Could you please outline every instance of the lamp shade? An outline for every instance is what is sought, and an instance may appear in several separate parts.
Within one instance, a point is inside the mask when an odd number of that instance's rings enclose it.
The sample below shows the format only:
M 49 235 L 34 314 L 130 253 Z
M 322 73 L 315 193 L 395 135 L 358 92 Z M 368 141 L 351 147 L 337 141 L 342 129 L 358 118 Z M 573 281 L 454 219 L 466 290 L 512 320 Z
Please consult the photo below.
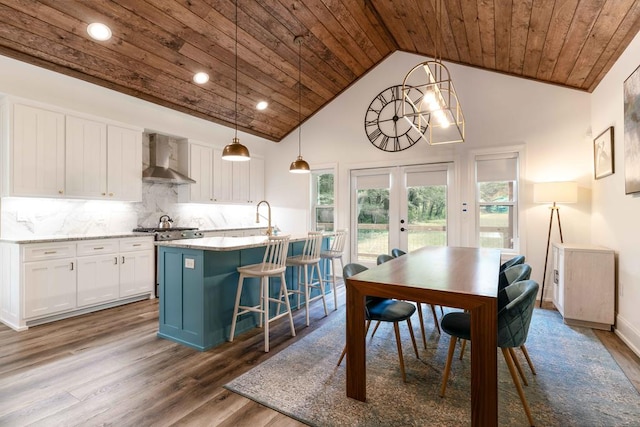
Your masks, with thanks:
M 534 183 L 534 203 L 577 203 L 577 182 L 543 182 L 541 183 Z

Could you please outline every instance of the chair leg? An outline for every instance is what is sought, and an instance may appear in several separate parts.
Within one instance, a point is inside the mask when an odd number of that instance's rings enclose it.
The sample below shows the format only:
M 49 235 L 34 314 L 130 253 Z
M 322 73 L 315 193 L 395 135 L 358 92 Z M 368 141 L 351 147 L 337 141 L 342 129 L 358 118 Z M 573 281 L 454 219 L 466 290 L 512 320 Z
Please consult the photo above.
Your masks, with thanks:
M 409 331 L 410 336 L 412 341 L 412 343 L 416 357 L 419 359 L 420 359 L 417 347 L 417 345 L 413 331 L 412 326 L 410 319 L 411 318 L 407 318 L 407 323 Z
M 447 359 L 444 370 L 440 393 L 440 397 L 444 397 L 447 383 L 450 372 L 452 360 L 456 345 L 457 337 L 451 335 L 450 342 L 449 346 Z
M 315 270 L 317 275 L 319 287 L 322 296 L 321 298 L 323 303 L 323 307 L 325 312 L 325 316 L 328 316 L 328 309 L 327 305 L 326 300 L 325 288 L 321 273 L 320 272 L 320 264 L 319 262 L 311 266 L 311 280 L 313 283 L 313 272 L 315 268 Z
M 381 323 L 382 322 L 378 320 L 375 327 L 374 328 L 374 329 L 372 333 L 371 338 L 373 338 L 377 330 Z
M 342 352 L 338 362 L 336 366 L 340 366 L 341 363 L 346 354 L 346 343 L 345 345 Z M 365 334 L 365 338 L 368 333 L 368 329 L 369 331 L 371 321 L 368 320 L 366 323 Z
M 425 349 L 427 349 L 427 342 L 425 330 L 424 326 L 424 322 L 422 309 L 422 305 L 420 302 L 416 302 L 416 303 L 418 314 L 420 324 L 423 343 Z
M 520 348 L 525 357 L 526 360 L 531 370 L 533 375 L 537 375 L 533 364 L 525 345 L 523 344 Z
M 304 272 L 304 282 L 305 302 L 305 306 L 306 326 L 310 325 L 309 305 L 310 291 L 308 277 L 308 268 L 305 264 L 304 266 L 300 266 L 300 268 L 303 268 Z
M 292 312 L 289 300 L 289 295 L 287 291 L 286 284 L 285 274 L 283 271 L 280 276 L 281 280 L 281 288 L 284 293 L 285 299 L 285 304 L 288 315 L 290 326 L 291 332 L 291 336 L 296 336 Z
M 264 276 L 261 280 L 261 285 L 262 301 L 261 303 L 264 314 L 264 351 L 269 353 L 269 304 L 269 278 Z
M 522 403 L 529 422 L 529 426 L 534 426 L 534 422 L 522 387 L 518 378 L 518 375 L 512 359 L 510 353 L 507 348 L 501 348 L 504 357 L 510 372 L 512 378 L 517 390 Z
M 229 341 L 232 342 L 234 338 L 235 331 L 240 302 L 244 277 L 241 273 L 239 279 L 236 297 L 231 327 Z
M 338 309 L 338 304 L 336 288 L 336 278 L 335 259 L 337 258 L 331 258 L 332 278 L 332 289 L 334 297 L 334 311 Z
M 439 334 L 441 334 L 441 328 L 440 330 L 439 320 L 438 320 L 434 305 L 430 304 L 429 304 L 431 308 L 434 320 L 434 323 L 437 329 Z
M 462 339 L 461 342 L 461 347 L 459 359 L 462 360 L 464 355 L 465 350 L 467 341 L 466 339 Z
M 525 376 L 524 371 L 516 356 L 515 352 L 513 348 L 508 348 L 508 350 L 510 354 L 515 367 L 516 367 L 519 374 L 522 380 L 522 383 L 526 386 L 528 386 L 528 382 Z
M 399 329 L 398 322 L 394 322 L 394 328 L 397 346 L 399 360 L 401 373 L 402 375 L 403 382 L 406 382 L 406 377 L 404 363 Z

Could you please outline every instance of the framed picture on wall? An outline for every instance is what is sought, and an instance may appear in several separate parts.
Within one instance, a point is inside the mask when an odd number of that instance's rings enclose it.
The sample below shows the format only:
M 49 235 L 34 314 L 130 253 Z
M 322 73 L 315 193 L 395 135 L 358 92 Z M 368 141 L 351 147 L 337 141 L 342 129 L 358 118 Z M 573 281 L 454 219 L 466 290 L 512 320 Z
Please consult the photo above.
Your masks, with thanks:
M 614 127 L 609 127 L 608 129 L 601 133 L 598 137 L 594 139 L 594 175 L 595 179 L 599 179 L 614 174 Z
M 624 127 L 625 179 L 625 194 L 640 192 L 640 66 L 624 81 Z

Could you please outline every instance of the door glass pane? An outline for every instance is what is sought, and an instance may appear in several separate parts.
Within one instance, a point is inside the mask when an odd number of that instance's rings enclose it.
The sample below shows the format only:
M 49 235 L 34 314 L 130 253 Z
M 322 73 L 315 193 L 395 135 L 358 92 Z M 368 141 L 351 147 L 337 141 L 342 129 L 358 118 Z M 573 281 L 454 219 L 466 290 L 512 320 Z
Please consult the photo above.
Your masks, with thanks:
M 407 196 L 408 218 L 407 230 L 408 236 L 408 250 L 412 251 L 424 246 L 447 246 L 447 208 L 446 185 L 430 185 L 428 186 L 417 186 L 407 188 Z
M 390 192 L 388 188 L 383 189 L 361 189 L 357 190 L 357 258 L 358 262 L 375 262 L 378 255 L 385 253 L 390 253 L 389 244 L 389 200 Z

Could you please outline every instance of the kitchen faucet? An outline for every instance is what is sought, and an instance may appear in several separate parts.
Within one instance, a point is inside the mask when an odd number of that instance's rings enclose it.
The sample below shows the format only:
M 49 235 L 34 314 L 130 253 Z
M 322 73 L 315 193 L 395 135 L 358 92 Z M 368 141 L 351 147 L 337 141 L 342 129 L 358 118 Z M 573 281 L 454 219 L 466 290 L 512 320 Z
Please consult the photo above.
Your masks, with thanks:
M 271 207 L 269 203 L 265 200 L 259 201 L 256 207 L 256 223 L 260 223 L 260 219 L 259 208 L 262 203 L 266 204 L 268 208 L 268 227 L 266 233 L 267 236 L 272 236 L 273 232 L 271 224 Z

